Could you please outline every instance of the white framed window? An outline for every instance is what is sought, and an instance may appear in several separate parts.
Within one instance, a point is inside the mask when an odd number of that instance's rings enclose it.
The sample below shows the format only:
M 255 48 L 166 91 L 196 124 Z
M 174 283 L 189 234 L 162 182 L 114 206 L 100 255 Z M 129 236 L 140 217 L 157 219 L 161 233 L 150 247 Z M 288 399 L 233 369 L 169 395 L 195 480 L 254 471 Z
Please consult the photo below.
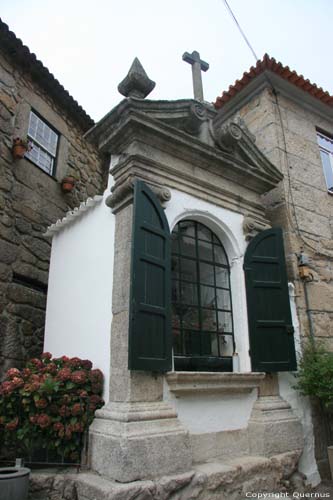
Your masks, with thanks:
M 317 139 L 320 151 L 323 169 L 328 192 L 333 194 L 333 139 L 320 132 L 317 131 Z
M 24 156 L 50 175 L 54 175 L 54 170 L 57 151 L 57 147 L 59 138 L 59 134 L 54 130 L 34 112 L 31 110 L 29 119 L 28 138 L 32 145 L 32 149 Z

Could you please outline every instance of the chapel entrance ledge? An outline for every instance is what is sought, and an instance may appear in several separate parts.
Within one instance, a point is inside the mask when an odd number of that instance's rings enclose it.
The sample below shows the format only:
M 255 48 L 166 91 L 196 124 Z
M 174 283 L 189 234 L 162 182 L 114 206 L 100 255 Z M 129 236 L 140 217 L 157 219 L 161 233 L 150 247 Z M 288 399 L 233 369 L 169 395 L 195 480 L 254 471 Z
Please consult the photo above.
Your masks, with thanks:
M 216 393 L 233 394 L 248 393 L 260 386 L 266 375 L 264 372 L 229 373 L 205 372 L 187 372 L 168 372 L 165 377 L 169 387 L 170 392 L 174 393 L 176 397 L 184 394 L 199 393 Z

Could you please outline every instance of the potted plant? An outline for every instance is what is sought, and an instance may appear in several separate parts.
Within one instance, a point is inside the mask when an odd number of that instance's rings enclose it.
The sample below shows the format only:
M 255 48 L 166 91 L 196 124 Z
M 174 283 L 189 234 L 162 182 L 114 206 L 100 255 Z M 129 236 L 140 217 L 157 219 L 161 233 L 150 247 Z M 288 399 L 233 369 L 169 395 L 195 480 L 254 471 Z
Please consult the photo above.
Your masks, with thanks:
M 16 159 L 22 159 L 26 153 L 32 149 L 32 146 L 28 139 L 23 139 L 18 137 L 13 139 L 12 152 L 13 158 Z
M 333 400 L 333 352 L 328 352 L 322 344 L 311 340 L 305 345 L 299 365 L 299 369 L 297 375 L 297 383 L 295 386 L 302 394 L 317 398 L 320 402 L 325 413 L 325 418 L 332 418 Z M 328 456 L 332 479 L 333 477 L 333 446 L 328 446 Z M 326 428 L 328 436 L 329 431 Z
M 64 193 L 70 193 L 74 188 L 77 182 L 77 179 L 73 176 L 66 176 L 62 179 L 61 184 L 61 188 Z

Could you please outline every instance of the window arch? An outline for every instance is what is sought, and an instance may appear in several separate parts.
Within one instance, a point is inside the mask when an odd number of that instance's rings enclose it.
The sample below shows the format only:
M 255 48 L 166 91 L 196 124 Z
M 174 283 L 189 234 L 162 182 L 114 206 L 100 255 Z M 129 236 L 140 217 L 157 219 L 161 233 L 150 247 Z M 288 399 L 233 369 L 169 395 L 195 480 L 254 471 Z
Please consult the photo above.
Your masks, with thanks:
M 175 227 L 172 233 L 172 323 L 175 370 L 226 371 L 232 371 L 232 355 L 234 351 L 233 322 L 230 283 L 230 268 L 226 252 L 221 242 L 210 229 L 201 223 L 193 220 L 182 220 Z

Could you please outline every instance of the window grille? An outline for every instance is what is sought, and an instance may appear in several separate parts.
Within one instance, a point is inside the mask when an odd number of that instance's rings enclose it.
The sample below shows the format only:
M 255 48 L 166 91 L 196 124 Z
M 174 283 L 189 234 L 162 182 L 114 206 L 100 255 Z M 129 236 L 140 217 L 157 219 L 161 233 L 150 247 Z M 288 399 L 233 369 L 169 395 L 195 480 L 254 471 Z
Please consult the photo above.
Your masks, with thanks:
M 178 223 L 172 233 L 172 320 L 174 356 L 176 369 L 225 371 L 231 370 L 231 362 L 234 349 L 233 322 L 230 283 L 230 268 L 225 250 L 220 241 L 210 229 L 196 221 L 185 220 Z

